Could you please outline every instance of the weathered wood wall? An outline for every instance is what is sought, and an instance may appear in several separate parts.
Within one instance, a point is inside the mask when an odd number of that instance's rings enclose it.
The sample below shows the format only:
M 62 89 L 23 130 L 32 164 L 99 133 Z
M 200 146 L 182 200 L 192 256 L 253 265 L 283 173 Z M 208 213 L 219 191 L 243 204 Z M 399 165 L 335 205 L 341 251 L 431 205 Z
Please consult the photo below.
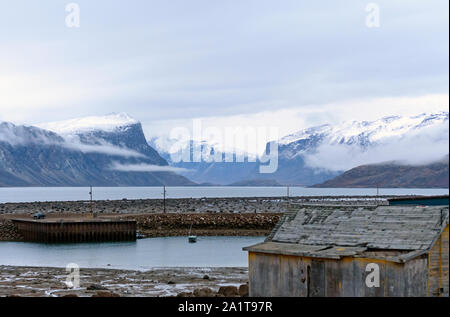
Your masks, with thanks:
M 280 255 L 273 255 L 249 252 L 249 288 L 250 296 L 256 297 L 261 296 L 274 297 L 287 296 L 300 297 L 307 296 L 306 265 L 300 257 Z
M 428 279 L 427 296 L 449 296 L 449 228 L 448 224 L 433 247 L 430 251 L 428 255 Z
M 49 222 L 41 221 L 13 220 L 13 222 L 24 239 L 24 241 L 53 243 L 66 242 L 86 242 L 109 241 L 127 241 L 136 239 L 136 221 L 81 221 Z
M 341 260 L 321 259 L 249 252 L 249 286 L 250 296 L 288 296 L 301 297 L 305 296 L 316 297 L 360 297 L 409 296 L 426 296 L 427 282 L 427 256 L 415 259 L 405 264 L 402 264 L 375 259 L 345 257 Z M 380 281 L 380 286 L 371 288 L 366 286 L 366 277 L 371 272 L 366 272 L 366 266 L 370 263 L 375 263 L 379 265 Z

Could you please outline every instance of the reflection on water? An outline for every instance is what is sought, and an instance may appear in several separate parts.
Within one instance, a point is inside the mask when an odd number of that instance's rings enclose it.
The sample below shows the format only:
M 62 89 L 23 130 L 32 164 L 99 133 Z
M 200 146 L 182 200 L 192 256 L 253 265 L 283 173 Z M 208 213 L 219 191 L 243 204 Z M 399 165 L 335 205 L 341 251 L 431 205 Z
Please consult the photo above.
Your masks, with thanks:
M 49 244 L 14 242 L 0 242 L 0 265 L 65 267 L 69 263 L 76 263 L 82 268 L 109 268 L 139 270 L 149 269 L 153 267 L 244 267 L 248 266 L 247 253 L 241 249 L 246 246 L 262 242 L 265 237 L 198 237 L 197 243 L 188 243 L 187 237 L 167 237 L 165 238 L 154 238 L 138 240 L 134 242 L 95 243 L 73 244 Z

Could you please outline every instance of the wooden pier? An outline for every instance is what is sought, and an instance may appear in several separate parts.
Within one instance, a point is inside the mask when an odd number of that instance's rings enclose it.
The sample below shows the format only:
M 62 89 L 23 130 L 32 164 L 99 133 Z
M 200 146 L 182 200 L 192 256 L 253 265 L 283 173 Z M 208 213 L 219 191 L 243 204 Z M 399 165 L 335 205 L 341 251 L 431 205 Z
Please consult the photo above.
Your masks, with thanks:
M 19 232 L 23 236 L 24 241 L 33 242 L 58 243 L 67 242 L 75 243 L 78 242 L 95 242 L 118 241 L 132 241 L 136 240 L 136 221 L 112 220 L 103 219 L 59 220 L 55 219 L 47 220 L 36 220 L 12 219 Z

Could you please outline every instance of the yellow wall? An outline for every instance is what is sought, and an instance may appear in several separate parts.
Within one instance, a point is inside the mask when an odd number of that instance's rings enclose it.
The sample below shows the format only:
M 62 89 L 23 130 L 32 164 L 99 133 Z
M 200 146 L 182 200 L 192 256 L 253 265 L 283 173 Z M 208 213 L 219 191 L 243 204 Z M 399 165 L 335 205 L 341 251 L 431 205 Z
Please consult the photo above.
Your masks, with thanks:
M 448 224 L 433 247 L 430 251 L 428 255 L 428 275 L 427 292 L 427 296 L 449 296 L 449 278 L 448 274 L 449 268 L 449 227 Z

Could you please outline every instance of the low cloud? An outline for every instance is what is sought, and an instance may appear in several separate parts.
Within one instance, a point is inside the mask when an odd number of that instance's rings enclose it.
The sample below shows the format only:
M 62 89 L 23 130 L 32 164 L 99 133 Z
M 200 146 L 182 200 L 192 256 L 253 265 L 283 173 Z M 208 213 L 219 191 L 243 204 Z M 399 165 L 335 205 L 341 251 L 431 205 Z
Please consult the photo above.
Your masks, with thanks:
M 58 143 L 62 142 L 62 138 L 53 133 L 49 131 L 42 130 L 34 127 L 22 126 L 17 126 L 11 123 L 7 122 L 0 122 L 0 142 L 4 142 L 9 144 L 13 146 L 30 144 L 34 143 L 46 145 L 58 144 Z
M 72 143 L 66 142 L 68 143 L 64 143 L 64 147 L 84 153 L 96 153 L 109 155 L 114 156 L 131 157 L 144 158 L 145 155 L 136 151 L 127 148 L 123 148 L 115 146 L 109 144 L 93 145 L 77 143 Z
M 191 171 L 189 169 L 173 167 L 171 166 L 163 166 L 147 164 L 123 164 L 115 162 L 111 165 L 110 169 L 118 171 L 127 172 L 176 172 L 187 172 Z
M 0 142 L 5 142 L 13 146 L 21 146 L 29 144 L 48 145 L 56 145 L 74 151 L 79 151 L 83 153 L 96 153 L 124 157 L 145 158 L 145 155 L 134 150 L 113 145 L 109 143 L 97 140 L 97 144 L 87 144 L 83 143 L 77 138 L 64 139 L 57 135 L 51 132 L 33 127 L 18 126 L 5 122 L 0 123 Z
M 380 142 L 364 149 L 357 145 L 337 144 L 322 144 L 312 153 L 304 153 L 303 156 L 307 165 L 311 167 L 324 169 L 334 171 L 343 171 L 348 170 L 357 166 L 371 164 L 394 161 L 398 163 L 412 165 L 419 165 L 431 163 L 443 159 L 449 152 L 449 128 L 448 120 L 445 124 L 427 129 L 426 133 L 416 133 L 403 137 L 392 137 L 384 139 Z

